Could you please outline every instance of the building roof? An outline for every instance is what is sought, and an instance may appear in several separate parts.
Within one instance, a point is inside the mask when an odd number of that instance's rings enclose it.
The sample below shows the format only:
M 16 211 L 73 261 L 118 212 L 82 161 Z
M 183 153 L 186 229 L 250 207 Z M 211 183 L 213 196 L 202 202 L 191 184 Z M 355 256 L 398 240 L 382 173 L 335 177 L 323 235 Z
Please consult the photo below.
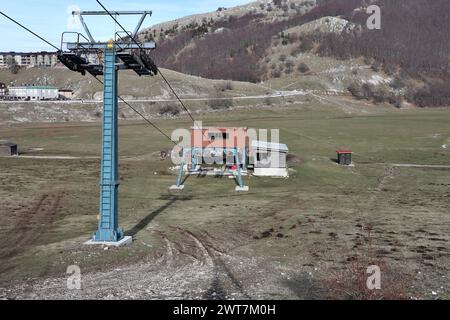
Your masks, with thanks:
M 263 141 L 253 140 L 251 144 L 254 149 L 273 150 L 275 151 L 288 152 L 289 150 L 286 144 L 274 143 Z
M 245 130 L 246 132 L 247 128 L 245 127 L 191 127 L 191 130 L 213 130 L 211 131 L 217 130 L 221 131 L 226 130 L 235 130 L 233 131 L 240 130 Z
M 337 150 L 336 152 L 339 154 L 351 154 L 354 153 L 350 150 Z
M 52 52 L 43 51 L 39 52 L 0 52 L 0 55 L 19 55 L 23 56 L 34 55 L 54 55 L 58 53 L 56 52 Z
M 59 88 L 52 86 L 15 86 L 13 87 L 9 87 L 9 89 L 39 89 L 43 90 L 48 89 L 54 90 Z
M 7 141 L 0 141 L 0 147 L 12 147 L 17 146 L 17 144 L 13 142 Z

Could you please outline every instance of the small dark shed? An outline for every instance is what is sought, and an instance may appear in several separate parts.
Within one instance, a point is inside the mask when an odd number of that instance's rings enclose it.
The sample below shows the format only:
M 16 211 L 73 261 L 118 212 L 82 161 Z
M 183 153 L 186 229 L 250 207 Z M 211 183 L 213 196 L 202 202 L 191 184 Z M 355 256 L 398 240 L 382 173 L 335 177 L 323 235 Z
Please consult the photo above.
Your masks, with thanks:
M 17 144 L 7 141 L 0 141 L 0 156 L 17 156 L 18 154 L 18 149 Z
M 341 165 L 346 165 L 348 166 L 352 164 L 352 156 L 353 152 L 349 150 L 338 150 L 337 153 L 338 159 L 338 163 Z

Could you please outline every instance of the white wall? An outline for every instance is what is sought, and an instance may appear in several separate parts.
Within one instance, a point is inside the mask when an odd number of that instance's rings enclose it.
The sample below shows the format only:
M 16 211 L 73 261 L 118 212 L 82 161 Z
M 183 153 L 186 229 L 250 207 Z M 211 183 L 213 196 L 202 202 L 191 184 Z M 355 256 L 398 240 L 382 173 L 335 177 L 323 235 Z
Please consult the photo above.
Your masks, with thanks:
M 13 87 L 9 88 L 9 95 L 12 96 L 23 99 L 27 99 L 29 96 L 31 100 L 53 99 L 57 99 L 59 97 L 59 93 L 57 88 L 53 89 L 54 88 L 46 89 L 36 88 L 30 87 L 26 88 L 18 87 Z
M 280 177 L 287 178 L 288 176 L 288 170 L 285 168 L 256 168 L 255 167 L 253 176 L 272 177 Z

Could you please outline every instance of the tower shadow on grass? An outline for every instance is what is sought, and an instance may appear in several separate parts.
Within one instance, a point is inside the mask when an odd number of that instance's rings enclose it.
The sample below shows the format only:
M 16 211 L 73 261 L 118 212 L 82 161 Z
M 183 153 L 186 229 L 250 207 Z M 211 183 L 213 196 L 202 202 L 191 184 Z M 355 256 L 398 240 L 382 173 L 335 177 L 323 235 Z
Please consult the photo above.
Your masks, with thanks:
M 167 200 L 167 203 L 158 208 L 150 213 L 136 224 L 136 225 L 125 233 L 128 236 L 134 236 L 142 230 L 146 228 L 157 216 L 172 206 L 175 202 L 180 201 L 188 201 L 192 199 L 192 196 L 165 195 L 159 198 L 162 200 Z

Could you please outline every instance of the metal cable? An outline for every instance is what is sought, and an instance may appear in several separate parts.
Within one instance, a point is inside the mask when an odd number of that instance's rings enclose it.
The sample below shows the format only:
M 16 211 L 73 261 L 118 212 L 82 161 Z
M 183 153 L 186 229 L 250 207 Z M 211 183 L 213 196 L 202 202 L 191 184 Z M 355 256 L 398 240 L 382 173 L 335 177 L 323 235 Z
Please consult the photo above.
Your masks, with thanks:
M 133 107 L 125 100 L 120 96 L 117 97 L 136 113 L 140 116 L 149 124 L 160 133 L 168 139 L 173 143 L 176 144 L 170 137 L 166 134 L 157 126 L 149 120 L 141 113 Z M 48 41 L 20 23 L 14 19 L 10 17 L 4 13 L 0 11 L 1 16 L 2 15 L 13 22 L 32 34 L 58 51 L 60 51 L 59 48 L 58 48 Z M 95 79 L 103 85 L 103 82 L 99 79 L 97 77 L 93 76 Z
M 125 100 L 120 96 L 117 97 L 126 105 L 136 113 L 144 120 L 160 133 L 176 145 L 177 143 L 175 142 L 166 134 L 157 126 L 153 123 L 146 117 L 140 112 L 133 107 Z M 94 77 L 95 79 L 103 85 L 103 82 L 99 79 L 96 77 Z
M 196 122 L 190 111 L 188 109 L 183 102 L 170 83 L 157 66 L 156 68 L 157 70 L 167 85 L 180 103 L 191 119 L 194 123 Z M 120 23 L 106 8 L 99 0 L 95 0 L 105 11 L 114 21 L 126 34 L 130 35 L 130 37 L 138 47 L 142 49 L 142 47 L 140 43 L 136 41 L 133 36 L 129 34 L 129 33 Z
M 60 48 L 57 47 L 37 34 L 20 23 L 14 19 L 10 17 L 4 13 L 0 11 L 1 16 L 2 15 L 13 22 L 29 32 L 52 47 L 54 48 L 58 51 L 60 51 Z

